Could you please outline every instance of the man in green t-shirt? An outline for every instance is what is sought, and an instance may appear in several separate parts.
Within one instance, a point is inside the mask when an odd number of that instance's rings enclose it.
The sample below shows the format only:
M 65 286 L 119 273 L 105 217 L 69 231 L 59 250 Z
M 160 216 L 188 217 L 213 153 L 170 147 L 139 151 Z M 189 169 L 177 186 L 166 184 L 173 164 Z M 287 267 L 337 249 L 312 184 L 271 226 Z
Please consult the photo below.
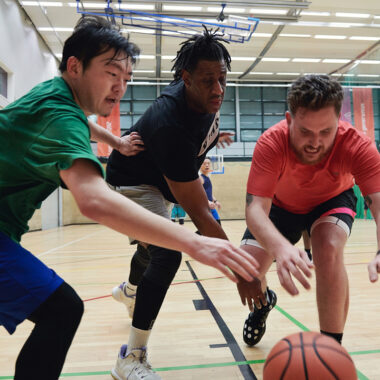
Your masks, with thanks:
M 142 241 L 186 252 L 195 259 L 219 269 L 232 280 L 237 280 L 227 267 L 249 280 L 257 274 L 255 261 L 247 254 L 226 241 L 199 236 L 147 211 L 109 188 L 103 179 L 103 168 L 90 148 L 90 136 L 100 141 L 107 142 L 124 153 L 132 152 L 128 147 L 129 141 L 115 137 L 87 121 L 89 114 L 109 115 L 113 107 L 123 97 L 132 74 L 132 67 L 139 52 L 138 48 L 126 39 L 107 20 L 94 17 L 85 17 L 80 20 L 73 33 L 65 43 L 60 68 L 62 75 L 39 85 L 0 112 L 0 139 L 2 143 L 2 151 L 0 157 L 0 322 L 10 334 L 14 332 L 18 324 L 28 319 L 36 325 L 21 350 L 16 363 L 15 380 L 33 379 L 46 380 L 58 379 L 67 353 L 83 313 L 83 303 L 73 289 L 60 277 L 19 244 L 22 235 L 28 230 L 27 223 L 42 201 L 62 183 L 71 191 L 81 211 L 85 216 L 125 234 L 131 235 Z M 143 358 L 136 358 L 135 362 L 124 366 L 125 371 L 119 379 L 132 379 L 129 368 L 136 368 L 145 375 L 146 380 L 158 378 Z

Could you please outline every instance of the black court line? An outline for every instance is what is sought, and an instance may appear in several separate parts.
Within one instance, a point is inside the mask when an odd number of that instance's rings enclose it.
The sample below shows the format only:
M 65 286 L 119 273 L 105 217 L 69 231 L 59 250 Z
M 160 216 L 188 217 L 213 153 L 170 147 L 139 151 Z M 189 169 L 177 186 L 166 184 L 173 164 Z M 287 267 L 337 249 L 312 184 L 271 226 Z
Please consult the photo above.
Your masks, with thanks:
M 224 337 L 226 341 L 226 346 L 230 348 L 232 354 L 236 362 L 248 361 L 247 360 L 244 355 L 230 330 L 217 310 L 201 283 L 198 281 L 194 284 L 196 284 L 203 298 L 203 300 L 195 302 L 195 305 L 201 306 L 200 309 L 204 310 L 208 309 L 211 313 L 215 321 Z M 248 364 L 238 366 L 241 373 L 245 380 L 258 380 L 254 373 L 252 369 Z M 194 280 L 199 280 L 191 265 L 189 261 L 186 261 L 186 264 Z M 214 348 L 218 345 L 213 345 Z

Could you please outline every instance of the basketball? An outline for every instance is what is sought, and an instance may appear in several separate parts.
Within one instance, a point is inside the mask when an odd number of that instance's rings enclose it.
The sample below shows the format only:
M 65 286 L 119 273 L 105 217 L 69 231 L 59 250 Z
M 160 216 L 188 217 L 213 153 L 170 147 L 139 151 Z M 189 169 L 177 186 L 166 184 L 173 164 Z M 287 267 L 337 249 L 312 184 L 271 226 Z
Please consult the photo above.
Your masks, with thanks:
M 272 348 L 267 357 L 264 367 L 263 380 L 357 380 L 356 370 L 353 362 L 347 351 L 335 340 L 325 335 L 320 334 L 316 332 L 300 332 L 288 336 L 282 339 Z

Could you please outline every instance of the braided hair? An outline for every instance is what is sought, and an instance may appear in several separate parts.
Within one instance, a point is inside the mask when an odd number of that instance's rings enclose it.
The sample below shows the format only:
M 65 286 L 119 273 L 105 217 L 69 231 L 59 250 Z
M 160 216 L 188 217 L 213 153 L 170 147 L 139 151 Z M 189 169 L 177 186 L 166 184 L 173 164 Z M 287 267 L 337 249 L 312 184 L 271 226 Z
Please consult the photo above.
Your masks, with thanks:
M 197 34 L 185 41 L 181 43 L 181 47 L 176 56 L 172 70 L 174 70 L 174 81 L 177 81 L 181 79 L 183 70 L 191 72 L 195 69 L 200 60 L 217 61 L 224 60 L 229 71 L 231 70 L 231 58 L 229 53 L 226 48 L 220 41 L 229 42 L 224 40 L 220 34 L 217 34 L 218 30 L 215 31 L 209 30 L 203 24 L 204 30 L 203 34 Z

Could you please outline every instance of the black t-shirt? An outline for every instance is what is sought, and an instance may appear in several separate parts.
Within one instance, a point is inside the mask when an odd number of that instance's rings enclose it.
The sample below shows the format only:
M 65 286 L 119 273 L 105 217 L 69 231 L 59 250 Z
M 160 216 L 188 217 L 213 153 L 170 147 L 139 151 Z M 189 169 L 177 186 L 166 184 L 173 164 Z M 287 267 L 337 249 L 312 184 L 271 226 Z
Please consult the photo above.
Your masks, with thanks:
M 181 182 L 189 182 L 198 178 L 198 171 L 208 151 L 216 144 L 219 133 L 219 114 L 200 114 L 188 108 L 185 97 L 185 84 L 181 80 L 171 83 L 146 111 L 135 125 L 131 128 L 130 132 L 137 131 L 143 139 L 146 150 L 132 157 L 126 157 L 114 149 L 110 156 L 107 167 L 107 181 L 113 186 L 128 186 L 146 184 L 158 187 L 166 199 L 172 202 L 177 202 L 170 191 L 164 176 L 174 181 Z

